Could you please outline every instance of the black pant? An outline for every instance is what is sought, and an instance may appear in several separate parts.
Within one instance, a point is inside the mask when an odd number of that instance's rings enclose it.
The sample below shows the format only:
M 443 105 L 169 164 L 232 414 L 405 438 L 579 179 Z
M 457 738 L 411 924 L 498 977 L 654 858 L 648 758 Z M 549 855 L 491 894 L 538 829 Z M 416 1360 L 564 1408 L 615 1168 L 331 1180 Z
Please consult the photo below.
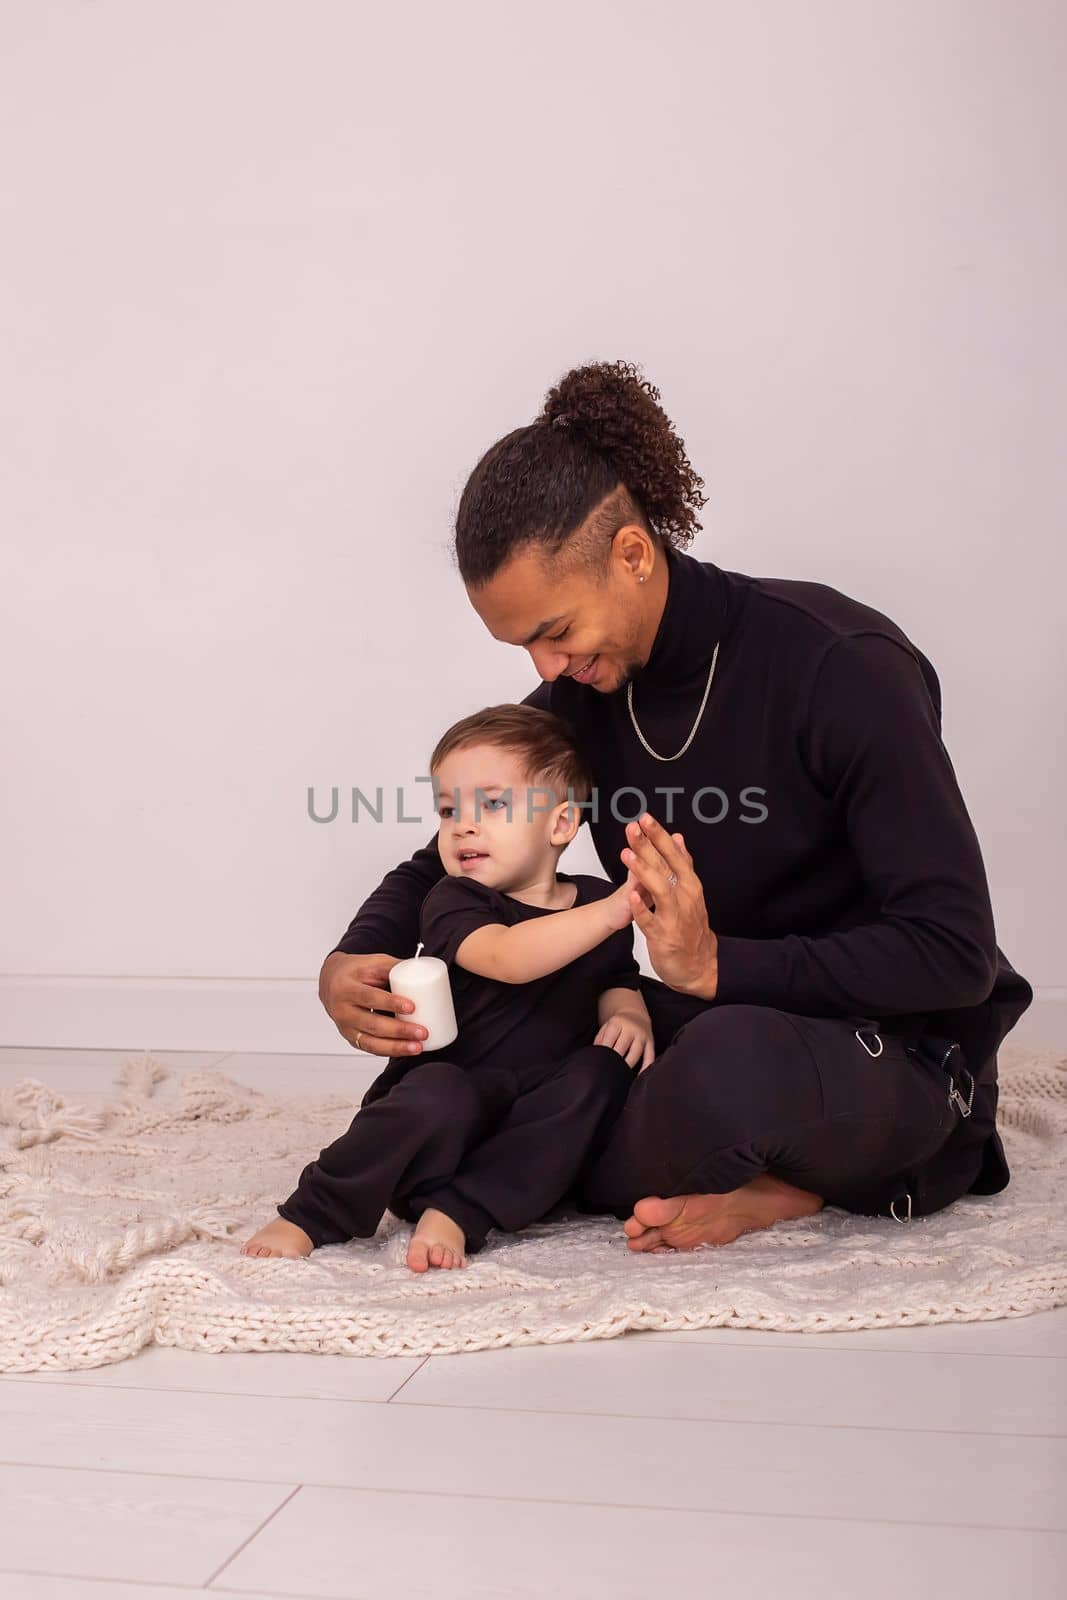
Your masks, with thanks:
M 497 1063 L 463 1067 L 441 1058 L 415 1063 L 383 1097 L 361 1107 L 347 1131 L 303 1170 L 296 1191 L 276 1208 L 281 1216 L 302 1228 L 317 1246 L 374 1235 L 385 1209 L 412 1222 L 429 1206 L 443 1211 L 463 1229 L 468 1253 L 482 1250 L 489 1227 L 515 1232 L 542 1218 L 566 1195 L 590 1160 L 595 1160 L 626 1100 L 633 1076 L 621 1054 L 605 1046 L 590 1045 L 557 1062 L 516 1069 Z
M 822 1019 L 749 1004 L 710 1005 L 676 993 L 658 981 L 642 977 L 642 988 L 653 1022 L 658 1056 L 652 1066 L 637 1077 L 605 1148 L 570 1195 L 580 1210 L 628 1217 L 641 1197 L 729 1192 L 767 1171 L 850 1212 L 905 1218 L 938 1210 L 969 1191 L 983 1164 L 983 1149 L 995 1127 L 996 1081 L 979 1081 L 968 1118 L 950 1096 L 951 1081 L 928 1050 L 911 1054 L 908 1040 L 884 1032 L 876 1018 Z

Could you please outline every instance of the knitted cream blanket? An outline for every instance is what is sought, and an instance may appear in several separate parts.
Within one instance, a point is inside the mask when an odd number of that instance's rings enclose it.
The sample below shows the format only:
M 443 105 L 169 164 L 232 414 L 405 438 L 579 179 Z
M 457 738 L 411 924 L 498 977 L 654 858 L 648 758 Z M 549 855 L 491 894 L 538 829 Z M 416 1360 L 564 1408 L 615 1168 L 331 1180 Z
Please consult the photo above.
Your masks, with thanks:
M 684 1330 L 713 1326 L 820 1332 L 1022 1316 L 1067 1302 L 1066 1126 L 1067 1057 L 1005 1045 L 1000 1051 L 1000 1126 L 1013 1181 L 999 1196 L 966 1196 L 940 1213 L 904 1224 L 825 1207 L 816 1215 L 743 1236 L 725 1247 L 664 1254 L 630 1253 L 618 1220 L 557 1213 L 518 1235 L 491 1232 L 488 1246 L 462 1269 L 414 1274 L 403 1262 L 410 1227 L 387 1212 L 375 1238 L 326 1247 L 301 1260 L 245 1258 L 239 1246 L 290 1192 L 303 1166 L 348 1126 L 355 1103 L 339 1094 L 288 1100 L 245 1087 L 216 1070 L 191 1071 L 175 1084 L 166 1066 L 149 1055 L 127 1059 L 108 1102 L 81 1106 L 29 1076 L 0 1091 L 0 1370 L 78 1370 L 121 1361 L 150 1342 L 212 1352 L 268 1350 L 407 1356 L 614 1337 L 630 1329 Z

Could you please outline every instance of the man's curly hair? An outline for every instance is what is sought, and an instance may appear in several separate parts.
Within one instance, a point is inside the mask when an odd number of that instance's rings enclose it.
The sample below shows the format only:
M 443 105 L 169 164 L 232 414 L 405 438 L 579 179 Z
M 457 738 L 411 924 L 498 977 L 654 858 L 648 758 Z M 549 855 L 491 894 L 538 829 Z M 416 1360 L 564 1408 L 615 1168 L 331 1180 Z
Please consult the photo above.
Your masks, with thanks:
M 626 523 L 635 522 L 661 543 L 684 549 L 700 525 L 695 513 L 707 500 L 700 492 L 704 480 L 693 471 L 681 439 L 659 404 L 659 393 L 630 362 L 592 363 L 569 371 L 548 393 L 536 421 L 504 436 L 481 457 L 464 487 L 456 517 L 454 554 L 462 579 L 469 588 L 484 584 L 519 550 L 534 546 L 546 564 L 606 569 L 613 535 Z

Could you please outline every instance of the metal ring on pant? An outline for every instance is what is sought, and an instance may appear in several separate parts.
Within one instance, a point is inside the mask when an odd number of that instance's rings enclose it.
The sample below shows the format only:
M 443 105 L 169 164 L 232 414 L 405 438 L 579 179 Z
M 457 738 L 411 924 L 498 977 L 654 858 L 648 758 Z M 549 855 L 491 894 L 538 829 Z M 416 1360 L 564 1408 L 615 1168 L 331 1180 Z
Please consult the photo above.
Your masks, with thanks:
M 872 1032 L 873 1038 L 877 1041 L 878 1047 L 877 1051 L 870 1049 L 862 1035 L 861 1029 L 856 1029 L 855 1035 L 863 1047 L 872 1058 L 876 1059 L 882 1054 L 884 1046 L 881 1037 L 877 1032 Z
M 894 1219 L 900 1223 L 906 1223 L 912 1221 L 912 1197 L 910 1192 L 906 1192 L 903 1198 L 907 1200 L 907 1215 L 903 1217 L 897 1215 L 895 1209 L 896 1201 L 902 1198 L 901 1196 L 894 1197 L 889 1206 L 889 1213 Z

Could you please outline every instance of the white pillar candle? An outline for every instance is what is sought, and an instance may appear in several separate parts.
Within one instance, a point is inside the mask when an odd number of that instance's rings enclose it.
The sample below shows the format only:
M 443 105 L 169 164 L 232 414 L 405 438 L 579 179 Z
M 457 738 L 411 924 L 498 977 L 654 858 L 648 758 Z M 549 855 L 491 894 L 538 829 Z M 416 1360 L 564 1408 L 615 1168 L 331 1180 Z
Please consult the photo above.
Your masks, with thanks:
M 423 944 L 419 943 L 415 957 L 396 962 L 387 975 L 391 992 L 406 997 L 414 1003 L 414 1011 L 397 1014 L 401 1019 L 421 1025 L 428 1029 L 428 1037 L 422 1041 L 423 1050 L 436 1050 L 453 1042 L 459 1036 L 447 964 L 438 957 L 420 957 Z

